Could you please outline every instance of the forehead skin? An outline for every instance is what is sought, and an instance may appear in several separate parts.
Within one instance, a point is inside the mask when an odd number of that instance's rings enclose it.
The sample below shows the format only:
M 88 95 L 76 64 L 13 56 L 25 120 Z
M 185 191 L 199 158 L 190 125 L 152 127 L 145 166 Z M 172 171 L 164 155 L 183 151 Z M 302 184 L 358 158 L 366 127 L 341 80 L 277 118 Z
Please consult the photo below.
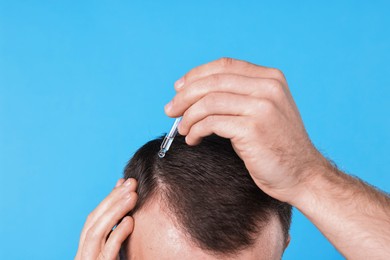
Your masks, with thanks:
M 132 216 L 135 223 L 133 233 L 128 240 L 127 251 L 127 258 L 132 260 L 139 259 L 145 260 L 154 259 L 202 259 L 206 260 L 229 259 L 226 256 L 220 257 L 210 254 L 194 245 L 175 225 L 167 213 L 162 210 L 157 200 L 153 200 Z M 281 225 L 276 217 L 272 217 L 270 221 L 262 231 L 260 237 L 256 239 L 255 244 L 249 248 L 243 250 L 230 259 L 258 260 L 265 259 L 270 260 L 277 259 L 281 259 L 284 250 L 283 235 Z

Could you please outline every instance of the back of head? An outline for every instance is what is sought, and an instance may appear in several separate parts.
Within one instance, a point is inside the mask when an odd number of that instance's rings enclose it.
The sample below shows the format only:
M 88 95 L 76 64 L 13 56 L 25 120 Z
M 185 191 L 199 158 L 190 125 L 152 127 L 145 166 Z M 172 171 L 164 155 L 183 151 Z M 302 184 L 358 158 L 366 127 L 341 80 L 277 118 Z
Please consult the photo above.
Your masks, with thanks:
M 139 210 L 149 201 L 157 197 L 163 201 L 167 211 L 173 216 L 183 232 L 200 248 L 216 254 L 233 254 L 252 245 L 256 236 L 260 233 L 271 217 L 275 215 L 279 218 L 286 240 L 291 220 L 291 206 L 274 199 L 267 195 L 259 189 L 250 176 L 243 162 L 233 150 L 230 140 L 213 135 L 203 139 L 202 143 L 196 146 L 188 146 L 183 136 L 177 136 L 168 152 L 164 158 L 159 158 L 157 154 L 159 150 L 162 138 L 155 139 L 147 143 L 138 150 L 125 168 L 125 178 L 134 178 L 138 180 L 138 203 L 130 215 Z

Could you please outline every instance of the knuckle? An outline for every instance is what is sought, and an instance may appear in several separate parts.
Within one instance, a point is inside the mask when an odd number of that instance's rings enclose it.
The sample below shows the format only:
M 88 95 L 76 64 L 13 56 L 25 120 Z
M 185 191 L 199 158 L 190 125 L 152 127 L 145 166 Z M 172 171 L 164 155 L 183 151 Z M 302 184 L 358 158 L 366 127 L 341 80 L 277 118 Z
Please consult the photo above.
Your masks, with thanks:
M 98 238 L 99 238 L 98 232 L 95 232 L 97 231 L 93 228 L 91 228 L 87 231 L 86 236 L 86 240 L 89 241 L 94 240 Z
M 236 61 L 232 58 L 227 57 L 223 57 L 218 60 L 218 61 L 220 65 L 221 66 L 225 68 L 229 67 Z
M 185 104 L 189 102 L 191 103 L 195 101 L 200 97 L 202 96 L 204 91 L 205 91 L 205 87 L 202 81 L 197 81 L 185 87 L 181 93 L 176 94 L 176 104 L 180 99 L 181 103 Z
M 262 100 L 257 103 L 258 107 L 258 115 L 261 117 L 269 118 L 273 114 L 275 110 L 275 106 L 274 105 L 271 101 L 267 100 Z
M 185 109 L 186 107 L 185 111 L 182 112 L 184 116 L 184 112 L 188 110 L 207 93 L 206 85 L 204 81 L 203 80 L 199 80 L 185 87 L 181 93 L 176 94 L 177 100 L 181 99 L 180 100 L 181 104 Z
M 245 130 L 245 135 L 247 135 L 251 136 L 256 135 L 256 134 L 258 130 L 258 122 L 253 120 L 249 121 L 243 123 L 246 127 L 242 128 Z
M 283 96 L 284 92 L 284 89 L 282 84 L 279 80 L 273 79 L 269 79 L 268 81 L 269 89 L 271 96 L 277 99 L 279 99 Z
M 202 128 L 201 123 L 197 123 L 199 124 L 194 124 L 196 125 L 192 126 L 190 133 L 191 133 L 191 136 L 196 136 L 200 134 Z
M 206 117 L 206 118 L 199 122 L 194 125 L 193 126 L 191 129 L 191 135 L 193 138 L 196 137 L 201 136 L 204 131 L 209 127 L 209 122 L 208 124 L 209 117 Z
M 269 70 L 272 76 L 277 79 L 281 81 L 285 81 L 285 77 L 283 72 L 281 70 L 274 68 L 270 68 Z
M 186 129 L 190 127 L 193 123 L 199 111 L 190 107 L 189 109 L 184 112 L 182 119 L 180 123 L 180 125 L 182 129 Z

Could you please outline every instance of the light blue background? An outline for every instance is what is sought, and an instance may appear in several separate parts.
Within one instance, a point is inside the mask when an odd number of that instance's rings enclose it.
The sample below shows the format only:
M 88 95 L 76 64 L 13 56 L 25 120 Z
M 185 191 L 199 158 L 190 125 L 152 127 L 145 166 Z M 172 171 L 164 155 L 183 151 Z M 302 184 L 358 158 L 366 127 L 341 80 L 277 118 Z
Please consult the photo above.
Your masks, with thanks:
M 124 166 L 135 150 L 148 140 L 168 131 L 173 121 L 164 115 L 163 106 L 174 96 L 173 82 L 193 67 L 224 56 L 239 58 L 263 65 L 277 67 L 284 71 L 309 133 L 316 146 L 342 168 L 386 191 L 390 190 L 389 164 L 390 128 L 389 110 L 390 92 L 390 32 L 390 5 L 384 1 L 176 1 L 34 1 L 0 0 L 0 191 L 0 259 L 72 259 L 77 249 L 78 238 L 87 214 L 107 195 L 121 174 Z M 343 259 L 313 225 L 295 210 L 292 231 L 292 242 L 283 259 Z

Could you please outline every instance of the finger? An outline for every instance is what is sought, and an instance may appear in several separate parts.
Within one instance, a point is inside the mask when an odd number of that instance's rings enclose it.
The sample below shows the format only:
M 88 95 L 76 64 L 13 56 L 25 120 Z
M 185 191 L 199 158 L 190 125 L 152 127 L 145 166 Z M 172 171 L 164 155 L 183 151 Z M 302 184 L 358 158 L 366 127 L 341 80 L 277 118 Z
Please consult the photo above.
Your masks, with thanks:
M 113 259 L 111 260 L 117 259 L 120 249 L 125 240 L 127 239 L 132 232 L 134 227 L 134 221 L 132 217 L 128 216 L 126 216 L 110 235 L 106 243 L 102 252 L 102 259 Z
M 176 94 L 176 95 L 172 100 L 165 108 L 166 113 L 168 116 L 175 117 L 181 116 L 189 107 L 202 98 L 210 93 L 219 92 L 224 92 L 251 96 L 271 99 L 277 102 L 286 97 L 286 90 L 284 84 L 277 80 L 268 78 L 256 78 L 230 74 L 216 74 L 201 79 L 189 85 L 184 89 Z
M 108 235 L 112 230 L 112 229 L 127 213 L 133 209 L 136 203 L 137 198 L 137 194 L 133 191 L 125 195 L 114 205 L 105 212 L 87 232 L 83 250 L 84 253 L 89 256 L 97 257 L 97 256 L 100 251 L 102 243 L 104 243 Z
M 217 92 L 208 94 L 193 105 L 185 112 L 179 126 L 179 131 L 181 135 L 187 135 L 192 126 L 209 116 L 213 115 L 238 116 L 249 116 L 257 114 L 261 108 L 261 100 L 250 96 L 239 95 L 228 93 L 221 93 Z
M 104 212 L 119 200 L 120 200 L 123 195 L 130 191 L 135 191 L 137 186 L 137 182 L 136 180 L 132 178 L 128 178 L 127 180 L 123 182 L 123 184 L 115 188 L 114 189 L 97 207 L 90 215 L 90 217 L 89 222 L 90 222 L 94 223 Z
M 199 143 L 203 137 L 213 134 L 213 133 L 222 137 L 230 139 L 233 144 L 242 143 L 245 137 L 256 135 L 260 129 L 261 132 L 265 125 L 273 122 L 277 117 L 278 119 L 281 114 L 277 106 L 271 101 L 264 99 L 259 99 L 257 103 L 257 111 L 255 116 L 243 116 L 221 115 L 211 115 L 198 122 L 191 127 L 186 139 L 187 144 L 191 145 L 195 145 Z M 245 140 L 251 140 L 254 138 L 245 138 Z
M 249 131 L 251 130 L 248 124 L 250 122 L 250 117 L 242 116 L 211 115 L 205 118 L 194 125 L 191 128 L 188 135 L 186 137 L 186 141 L 188 145 L 196 145 L 200 143 L 202 138 L 210 135 L 214 133 L 221 137 L 231 139 L 233 143 L 234 140 L 240 136 L 244 136 L 248 135 Z
M 115 185 L 114 189 L 115 188 L 118 187 L 123 184 L 125 180 L 122 178 L 120 178 Z
M 229 74 L 236 74 L 249 77 L 256 77 L 273 78 L 284 82 L 285 78 L 282 72 L 276 69 L 257 65 L 245 61 L 229 58 L 222 58 L 211 62 L 197 67 L 191 70 L 175 83 L 175 87 L 176 91 L 179 91 L 188 85 L 204 77 L 214 74 L 218 74 L 222 73 Z
M 90 213 L 84 226 L 80 238 L 79 247 L 82 248 L 86 238 L 86 234 L 96 222 L 107 210 L 109 208 L 120 200 L 123 196 L 129 192 L 136 190 L 137 182 L 134 178 L 130 178 L 125 181 L 119 186 L 115 188 L 98 206 L 95 210 Z

